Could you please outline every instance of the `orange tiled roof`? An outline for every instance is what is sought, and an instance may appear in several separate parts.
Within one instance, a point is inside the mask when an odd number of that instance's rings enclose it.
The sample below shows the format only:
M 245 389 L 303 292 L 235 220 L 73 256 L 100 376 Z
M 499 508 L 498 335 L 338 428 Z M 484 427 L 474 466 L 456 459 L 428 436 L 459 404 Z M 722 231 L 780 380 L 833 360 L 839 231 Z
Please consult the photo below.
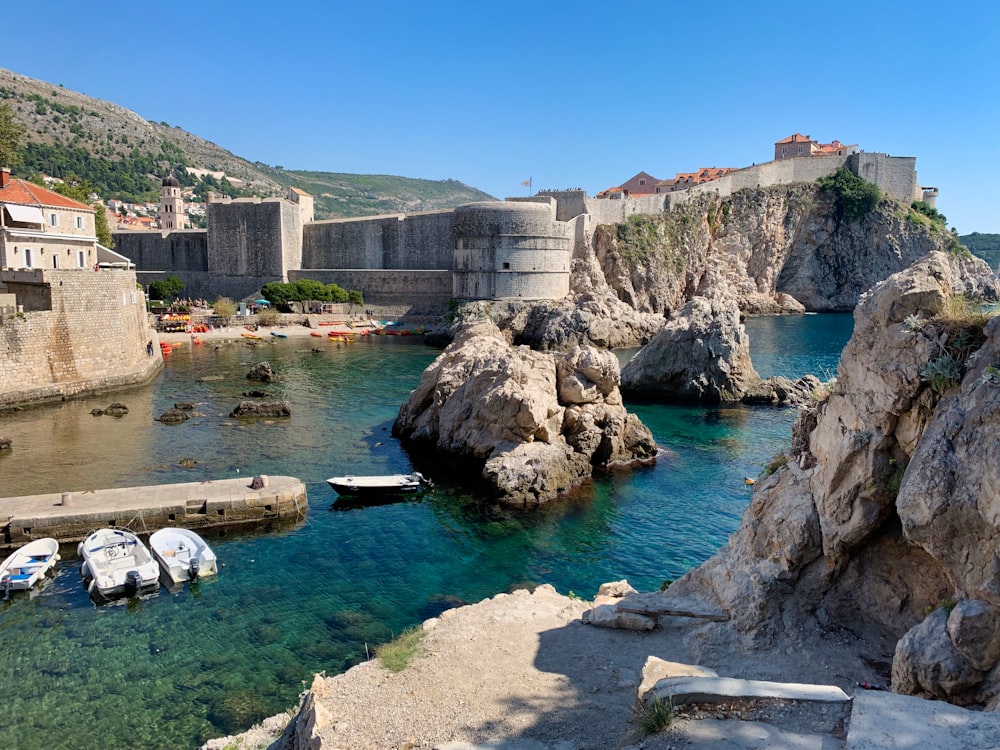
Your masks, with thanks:
M 798 133 L 792 135 L 776 142 L 776 144 L 781 144 L 801 142 L 811 142 L 811 140 L 808 136 L 804 136 Z
M 0 202 L 15 204 L 75 209 L 93 212 L 93 208 L 84 204 L 37 185 L 16 178 L 11 180 L 9 184 L 0 189 Z

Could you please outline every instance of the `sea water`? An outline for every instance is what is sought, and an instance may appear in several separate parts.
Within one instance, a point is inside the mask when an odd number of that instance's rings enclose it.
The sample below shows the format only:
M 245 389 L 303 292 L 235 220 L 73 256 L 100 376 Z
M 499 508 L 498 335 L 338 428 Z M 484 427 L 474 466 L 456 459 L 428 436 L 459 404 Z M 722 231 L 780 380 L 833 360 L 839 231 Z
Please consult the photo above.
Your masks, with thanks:
M 5 689 L 0 748 L 191 748 L 293 706 L 315 672 L 336 674 L 368 658 L 376 645 L 447 608 L 526 585 L 550 582 L 560 591 L 590 598 L 603 581 L 626 578 L 640 590 L 653 590 L 711 556 L 736 528 L 749 499 L 743 477 L 756 476 L 774 453 L 788 444 L 794 409 L 630 404 L 664 449 L 655 465 L 597 477 L 567 499 L 529 511 L 503 508 L 434 476 L 436 487 L 399 503 L 340 511 L 325 478 L 350 473 L 405 473 L 412 464 L 389 430 L 399 407 L 437 353 L 415 339 L 383 337 L 349 344 L 311 338 L 223 346 L 187 344 L 172 351 L 162 376 L 146 387 L 0 415 L 0 434 L 13 439 L 13 450 L 0 457 L 3 496 L 192 481 L 263 474 L 299 476 L 307 485 L 309 513 L 299 522 L 209 538 L 222 564 L 219 577 L 171 592 L 96 608 L 85 594 L 73 548 L 65 549 L 54 578 L 41 590 L 0 603 L 0 678 Z M 762 374 L 833 376 L 840 351 L 852 329 L 849 315 L 748 319 L 754 364 Z M 284 420 L 238 421 L 227 416 L 247 391 L 259 389 L 291 403 L 292 417 Z M 195 417 L 183 424 L 165 425 L 152 419 L 178 402 L 193 402 Z M 246 372 L 261 360 L 269 362 L 281 378 L 274 385 L 247 381 Z M 130 414 L 120 418 L 90 415 L 114 401 L 126 403 Z M 147 532 L 140 519 L 132 519 L 135 531 Z

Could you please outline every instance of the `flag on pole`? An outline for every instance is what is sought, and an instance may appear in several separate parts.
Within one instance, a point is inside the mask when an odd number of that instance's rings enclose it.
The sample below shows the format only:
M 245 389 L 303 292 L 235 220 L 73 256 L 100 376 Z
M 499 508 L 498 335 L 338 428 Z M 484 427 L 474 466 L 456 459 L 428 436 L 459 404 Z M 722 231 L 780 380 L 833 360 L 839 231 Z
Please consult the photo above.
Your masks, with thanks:
M 531 188 L 532 181 L 530 177 L 529 179 L 522 182 L 520 186 L 527 187 Z

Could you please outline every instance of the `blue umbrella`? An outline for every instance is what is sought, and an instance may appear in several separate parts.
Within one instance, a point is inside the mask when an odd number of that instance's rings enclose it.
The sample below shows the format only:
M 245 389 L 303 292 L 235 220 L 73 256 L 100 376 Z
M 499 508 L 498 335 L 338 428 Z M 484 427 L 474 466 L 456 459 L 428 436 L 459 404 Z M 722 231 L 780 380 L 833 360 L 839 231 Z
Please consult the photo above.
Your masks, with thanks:
M 257 304 L 261 305 L 270 304 L 269 300 L 263 299 L 258 299 L 254 300 L 254 303 Z

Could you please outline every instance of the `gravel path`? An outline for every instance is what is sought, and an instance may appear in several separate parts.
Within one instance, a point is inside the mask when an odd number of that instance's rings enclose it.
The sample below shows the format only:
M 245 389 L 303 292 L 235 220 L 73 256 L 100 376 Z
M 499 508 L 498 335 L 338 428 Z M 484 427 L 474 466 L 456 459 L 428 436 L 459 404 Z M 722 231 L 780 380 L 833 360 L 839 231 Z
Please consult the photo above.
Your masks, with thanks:
M 579 615 L 594 604 L 559 595 L 551 586 L 541 586 L 533 594 L 519 591 L 446 612 L 429 626 L 422 653 L 403 672 L 390 673 L 373 660 L 329 679 L 318 675 L 311 689 L 317 705 L 313 748 L 331 749 L 460 750 L 476 746 L 530 750 L 581 750 L 635 745 L 646 750 L 678 746 L 685 738 L 676 731 L 642 740 L 631 721 L 642 670 L 648 656 L 706 666 L 726 676 L 835 684 L 847 689 L 872 674 L 859 654 L 878 652 L 881 647 L 844 634 L 758 653 L 740 651 L 724 625 L 708 625 L 678 618 L 665 619 L 661 627 L 647 634 L 582 625 Z M 260 729 L 243 736 L 240 748 L 283 747 L 285 742 L 273 742 L 283 722 L 275 720 L 268 731 Z M 787 716 L 785 730 L 810 732 L 816 725 L 806 712 L 800 720 Z M 221 750 L 235 738 L 226 738 L 205 744 L 206 750 Z

